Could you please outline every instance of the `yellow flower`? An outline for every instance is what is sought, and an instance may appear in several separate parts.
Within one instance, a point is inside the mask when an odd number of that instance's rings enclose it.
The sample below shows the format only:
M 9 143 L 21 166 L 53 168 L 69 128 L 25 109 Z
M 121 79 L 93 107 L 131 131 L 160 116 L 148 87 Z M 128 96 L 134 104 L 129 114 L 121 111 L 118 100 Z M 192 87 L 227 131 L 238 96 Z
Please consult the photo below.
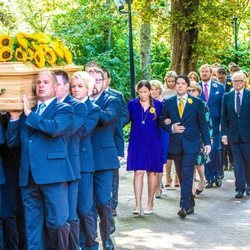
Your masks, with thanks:
M 18 44 L 23 47 L 23 48 L 27 50 L 28 48 L 28 43 L 24 36 L 24 33 L 21 32 L 17 34 L 16 37 Z
M 28 61 L 32 61 L 34 57 L 34 51 L 32 49 L 28 49 L 27 52 L 27 59 Z
M 232 83 L 230 82 L 225 83 L 228 85 L 232 85 Z
M 70 51 L 67 49 L 69 48 L 63 47 L 64 56 L 67 63 L 72 63 L 72 55 Z
M 12 51 L 10 47 L 5 46 L 2 48 L 0 48 L 0 62 L 3 62 L 10 61 L 13 57 Z
M 187 99 L 187 100 L 189 104 L 192 104 L 193 102 L 194 101 L 190 98 Z
M 0 47 L 3 46 L 10 46 L 12 42 L 12 38 L 8 35 L 4 35 L 0 36 Z
M 34 61 L 37 67 L 41 68 L 45 66 L 45 58 L 44 54 L 42 50 L 39 49 L 35 51 L 34 56 Z
M 153 107 L 150 108 L 150 113 L 154 114 L 155 112 L 155 108 Z
M 39 35 L 41 35 L 39 42 L 45 44 L 47 44 L 51 42 L 51 38 L 50 35 L 43 33 L 39 33 Z
M 15 52 L 15 58 L 19 61 L 26 62 L 27 60 L 27 53 L 24 51 L 23 51 L 21 47 L 20 47 L 16 49 Z
M 55 53 L 53 49 L 49 47 L 44 46 L 46 47 L 44 47 L 44 51 L 46 58 L 47 61 L 52 67 L 55 63 L 57 58 Z

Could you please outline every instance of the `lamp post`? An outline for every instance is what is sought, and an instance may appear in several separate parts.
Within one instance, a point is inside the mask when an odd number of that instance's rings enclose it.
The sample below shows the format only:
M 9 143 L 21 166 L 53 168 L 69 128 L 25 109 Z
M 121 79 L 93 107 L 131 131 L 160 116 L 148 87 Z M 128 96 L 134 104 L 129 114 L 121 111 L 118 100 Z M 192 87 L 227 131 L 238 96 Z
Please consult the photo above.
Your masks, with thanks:
M 237 20 L 238 20 L 237 16 L 234 16 L 233 19 L 234 30 L 234 34 L 235 50 L 235 63 L 238 64 L 238 24 Z
M 135 98 L 135 76 L 134 61 L 133 42 L 133 37 L 132 24 L 132 20 L 131 5 L 133 1 L 134 0 L 125 0 L 125 1 L 128 6 L 128 11 L 124 11 L 124 0 L 114 0 L 118 8 L 120 13 L 124 14 L 128 14 L 129 28 L 129 48 L 130 66 L 130 80 L 131 94 L 131 98 Z

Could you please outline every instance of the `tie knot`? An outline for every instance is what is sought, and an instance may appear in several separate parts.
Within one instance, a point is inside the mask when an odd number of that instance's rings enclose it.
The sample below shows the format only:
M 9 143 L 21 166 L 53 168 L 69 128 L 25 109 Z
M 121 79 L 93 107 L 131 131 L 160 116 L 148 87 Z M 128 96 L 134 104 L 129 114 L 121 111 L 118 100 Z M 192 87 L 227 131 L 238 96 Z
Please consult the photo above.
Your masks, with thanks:
M 238 97 L 240 94 L 240 92 L 237 92 Z
M 46 106 L 44 102 L 43 102 L 39 104 L 39 109 L 44 109 Z
M 209 85 L 206 83 L 203 85 L 206 87 Z
M 43 102 L 39 104 L 36 112 L 37 114 L 41 115 L 46 107 L 45 102 L 44 104 Z

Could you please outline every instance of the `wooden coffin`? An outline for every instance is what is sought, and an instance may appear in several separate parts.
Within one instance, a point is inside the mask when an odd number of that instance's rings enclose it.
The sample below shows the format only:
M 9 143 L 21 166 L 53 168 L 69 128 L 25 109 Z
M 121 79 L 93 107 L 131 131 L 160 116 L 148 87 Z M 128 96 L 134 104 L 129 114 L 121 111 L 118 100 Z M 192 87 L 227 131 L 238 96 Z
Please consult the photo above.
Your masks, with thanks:
M 39 72 L 43 70 L 63 70 L 67 72 L 71 77 L 74 72 L 83 70 L 81 66 L 72 65 L 62 66 L 58 66 L 51 68 L 46 68 L 40 69 L 30 63 L 14 62 L 5 62 L 0 64 L 0 111 L 17 110 L 22 110 L 23 106 L 21 98 L 24 94 L 28 97 L 33 106 L 36 104 L 36 96 L 33 90 L 33 86 L 35 85 L 35 81 L 37 77 Z

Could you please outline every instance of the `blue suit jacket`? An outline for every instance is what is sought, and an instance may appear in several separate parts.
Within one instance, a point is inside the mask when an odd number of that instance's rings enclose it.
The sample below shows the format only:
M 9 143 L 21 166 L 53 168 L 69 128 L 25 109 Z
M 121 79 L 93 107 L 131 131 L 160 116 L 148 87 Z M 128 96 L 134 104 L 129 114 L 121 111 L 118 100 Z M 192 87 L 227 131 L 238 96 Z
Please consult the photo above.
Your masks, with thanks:
M 94 159 L 94 155 L 92 147 L 91 140 L 92 133 L 96 126 L 98 122 L 100 114 L 100 107 L 93 103 L 88 99 L 85 103 L 88 109 L 87 118 L 84 123 L 82 127 L 82 133 L 80 143 L 80 156 L 81 168 L 81 172 L 94 172 L 95 170 Z
M 74 98 L 70 95 L 68 95 L 63 101 L 73 107 L 74 111 L 74 118 L 69 137 L 68 150 L 68 155 L 70 163 L 76 179 L 80 179 L 81 178 L 80 171 L 80 165 L 81 167 L 80 160 L 80 149 L 79 151 L 82 131 L 81 126 L 86 122 L 87 114 L 87 107 L 84 103 L 80 102 Z
M 95 170 L 105 170 L 119 168 L 118 154 L 114 140 L 114 134 L 115 124 L 118 118 L 119 114 L 120 107 L 120 103 L 119 99 L 110 94 L 103 90 L 103 92 L 95 103 L 101 108 L 99 121 L 96 127 L 93 132 L 91 140 L 93 148 L 94 154 Z
M 198 153 L 200 150 L 200 139 L 202 136 L 203 143 L 206 145 L 211 145 L 209 132 L 208 125 L 205 118 L 205 111 L 204 106 L 201 100 L 192 96 L 188 95 L 188 99 L 185 106 L 184 111 L 182 118 L 180 119 L 177 104 L 177 96 L 174 96 L 168 99 L 164 102 L 162 112 L 160 116 L 160 125 L 166 130 L 170 133 L 169 149 L 169 153 L 175 154 L 179 153 L 183 151 L 187 153 Z M 173 124 L 178 122 L 185 127 L 185 131 L 181 134 L 173 134 L 171 129 Z M 167 125 L 164 122 L 167 118 L 171 120 L 171 123 Z
M 208 102 L 208 105 L 211 116 L 213 127 L 213 134 L 215 134 L 219 133 L 219 128 L 221 121 L 222 103 L 224 92 L 225 92 L 224 89 L 223 85 L 214 81 L 211 81 L 211 86 L 209 98 L 207 104 Z M 200 97 L 203 101 L 206 101 L 203 91 Z M 203 90 L 202 82 L 199 82 L 199 83 Z
M 223 135 L 227 135 L 230 142 L 233 143 L 238 143 L 241 139 L 241 141 L 246 143 L 246 142 L 250 143 L 250 135 L 249 131 L 250 127 L 250 91 L 245 89 L 244 89 L 243 93 L 243 97 L 241 107 L 240 114 L 239 118 L 235 110 L 235 91 L 232 91 L 226 94 L 225 94 L 223 102 L 222 123 L 222 131 L 221 133 L 223 137 Z
M 124 157 L 124 139 L 123 126 L 127 124 L 129 121 L 129 115 L 128 108 L 122 93 L 118 91 L 111 88 L 109 88 L 108 91 L 108 93 L 110 93 L 116 97 L 120 100 L 120 114 L 118 119 L 116 123 L 116 126 L 114 136 L 115 143 L 117 148 L 118 156 L 123 157 Z
M 20 119 L 9 123 L 6 133 L 6 141 L 8 146 L 16 146 L 21 143 L 21 155 L 19 177 L 20 186 L 28 186 L 29 171 L 31 171 L 34 181 L 38 184 L 46 184 L 71 181 L 75 178 L 69 161 L 67 153 L 68 133 L 72 125 L 74 112 L 72 107 L 64 103 L 58 103 L 55 98 L 40 116 L 34 112 L 37 107 L 33 108 L 31 113 L 26 117 L 23 113 Z
M 3 160 L 1 154 L 0 155 L 0 185 L 5 183 L 5 177 L 3 169 Z M 3 124 L 0 124 L 0 145 L 4 144 L 5 140 L 5 136 Z

